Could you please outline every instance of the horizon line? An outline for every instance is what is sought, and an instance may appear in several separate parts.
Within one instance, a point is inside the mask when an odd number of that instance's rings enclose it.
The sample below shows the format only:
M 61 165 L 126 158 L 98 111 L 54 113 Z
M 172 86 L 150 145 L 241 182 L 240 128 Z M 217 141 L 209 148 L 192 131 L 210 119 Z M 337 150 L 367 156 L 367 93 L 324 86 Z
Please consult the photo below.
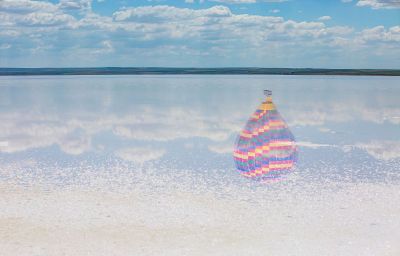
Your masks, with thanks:
M 310 68 L 274 68 L 252 67 L 203 67 L 199 68 L 193 67 L 58 67 L 48 68 L 44 67 L 40 68 L 10 68 L 0 68 L 0 76 L 26 76 L 49 75 L 341 75 L 364 76 L 400 76 L 400 69 L 354 69 Z
M 44 66 L 40 67 L 14 67 L 10 66 L 8 67 L 0 67 L 0 69 L 83 69 L 106 68 L 149 68 L 172 69 L 307 69 L 330 70 L 399 70 L 400 72 L 400 68 L 336 68 L 314 67 L 272 67 L 250 66 L 225 66 L 217 67 L 213 66 L 207 67 L 183 66 L 75 66 L 53 67 L 48 67 Z

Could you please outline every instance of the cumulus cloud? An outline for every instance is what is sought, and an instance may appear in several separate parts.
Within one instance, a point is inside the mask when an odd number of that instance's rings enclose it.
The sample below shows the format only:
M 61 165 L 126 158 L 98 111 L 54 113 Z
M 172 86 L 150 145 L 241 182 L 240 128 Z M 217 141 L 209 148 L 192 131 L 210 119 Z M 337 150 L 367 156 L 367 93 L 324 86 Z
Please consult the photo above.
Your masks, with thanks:
M 247 4 L 259 2 L 284 2 L 289 0 L 210 0 L 210 1 L 222 3 L 229 4 Z
M 210 144 L 208 147 L 208 149 L 212 152 L 220 154 L 232 154 L 233 152 L 233 147 L 234 147 L 232 143 L 229 142 L 231 141 L 226 141 L 224 142 L 223 142 L 215 144 Z
M 173 6 L 161 5 L 155 6 L 147 6 L 131 8 L 127 8 L 123 10 L 115 12 L 113 16 L 116 21 L 129 21 L 146 22 L 153 23 L 163 21 L 177 21 L 192 20 L 196 18 L 217 17 L 227 17 L 232 15 L 232 14 L 229 8 L 224 6 L 214 6 L 210 8 L 206 9 L 200 9 L 198 10 L 186 8 L 178 8 Z
M 229 138 L 242 129 L 243 121 L 240 117 L 247 116 L 246 112 L 238 115 L 229 115 L 218 113 L 212 114 L 199 111 L 192 108 L 161 108 L 145 107 L 137 110 L 135 114 L 117 115 L 112 114 L 97 116 L 90 115 L 79 118 L 62 118 L 44 113 L 30 112 L 4 113 L 0 115 L 0 141 L 7 142 L 7 146 L 0 146 L 0 152 L 14 153 L 29 149 L 47 147 L 55 144 L 64 152 L 70 154 L 79 154 L 92 150 L 92 137 L 101 132 L 108 131 L 121 138 L 143 141 L 165 142 L 196 137 L 208 139 L 212 142 L 208 150 L 219 153 L 231 151 L 232 147 L 229 143 Z M 371 105 L 353 98 L 351 102 L 324 101 L 322 96 L 320 101 L 316 100 L 311 102 L 303 101 L 300 107 L 296 102 L 295 107 L 290 107 L 285 111 L 284 116 L 289 122 L 289 126 L 314 126 L 322 132 L 333 132 L 323 126 L 329 123 L 342 123 L 360 120 L 376 124 L 389 123 L 393 125 L 400 125 L 400 108 L 396 108 L 396 99 L 385 99 L 384 105 L 380 105 L 378 100 L 374 100 L 375 104 Z M 299 146 L 310 147 L 322 147 L 328 145 L 304 142 L 299 142 Z M 235 110 L 236 114 L 240 110 Z
M 30 26 L 37 27 L 60 26 L 62 27 L 67 26 L 71 23 L 76 21 L 74 17 L 61 11 L 58 5 L 52 4 L 47 2 L 35 1 L 24 0 L 14 1 L 5 0 L 0 2 L 0 13 L 3 12 L 0 16 L 0 24 L 6 27 L 10 27 L 20 31 L 19 26 Z
M 256 0 L 212 0 L 210 1 L 216 2 L 230 4 L 242 4 L 255 3 L 258 1 Z
M 319 102 L 318 101 L 311 103 L 304 103 L 302 110 L 289 110 L 286 114 L 286 118 L 290 120 L 289 125 L 292 126 L 322 126 L 329 122 L 342 123 L 354 120 L 361 120 L 377 124 L 381 124 L 387 122 L 395 125 L 400 124 L 400 108 L 384 106 L 376 107 L 371 107 L 361 102 L 349 102 L 344 105 L 326 102 Z
M 357 2 L 357 6 L 366 7 L 370 7 L 373 9 L 391 9 L 400 8 L 400 1 L 398 0 L 360 0 Z
M 92 0 L 60 0 L 59 4 L 58 5 L 61 9 L 72 10 L 86 11 L 91 9 L 91 4 Z
M 21 14 L 33 12 L 37 11 L 46 12 L 53 12 L 58 11 L 58 9 L 57 5 L 42 1 L 20 0 L 3 0 L 1 1 L 0 2 L 0 10 L 1 12 L 12 13 Z
M 163 111 L 151 110 L 136 121 L 132 120 L 129 122 L 114 126 L 113 131 L 115 135 L 131 139 L 153 141 L 169 141 L 181 138 L 200 137 L 209 139 L 215 141 L 225 141 L 233 132 L 241 127 L 241 124 L 236 123 L 234 120 L 228 120 L 214 116 L 210 117 L 205 116 L 201 113 L 183 109 L 167 109 Z
M 92 53 L 96 55 L 99 54 L 106 54 L 113 53 L 115 49 L 114 48 L 112 43 L 111 40 L 105 40 L 101 42 L 99 47 L 96 49 L 92 50 Z
M 322 16 L 318 18 L 318 20 L 323 21 L 327 21 L 333 19 L 329 16 Z
M 300 141 L 296 142 L 296 145 L 301 147 L 305 147 L 309 148 L 316 149 L 323 147 L 337 147 L 337 146 L 329 144 L 323 144 L 315 143 L 307 141 Z
M 85 152 L 89 150 L 91 146 L 91 136 L 87 134 L 85 129 L 80 128 L 80 127 L 69 122 L 65 123 L 53 117 L 40 117 L 32 115 L 29 117 L 19 113 L 6 116 L 8 121 L 6 124 L 0 124 L 0 128 L 3 144 L 0 148 L 0 152 L 13 153 L 35 148 L 42 148 L 57 144 L 62 151 L 68 154 L 77 155 Z M 0 120 L 4 120 L 4 117 L 0 117 Z M 36 118 L 35 122 L 30 118 Z
M 245 65 L 288 65 L 307 65 L 299 60 L 308 60 L 313 63 L 322 57 L 318 54 L 313 58 L 304 58 L 304 55 L 312 55 L 318 51 L 323 51 L 325 56 L 340 59 L 353 53 L 354 60 L 358 55 L 364 64 L 365 58 L 370 56 L 375 52 L 374 56 L 383 56 L 382 59 L 393 58 L 398 40 L 399 26 L 389 27 L 379 26 L 358 31 L 348 26 L 328 26 L 323 23 L 330 16 L 324 16 L 318 21 L 312 22 L 288 20 L 280 17 L 245 14 L 236 14 L 227 6 L 218 5 L 201 9 L 184 8 L 165 5 L 146 6 L 122 8 L 107 16 L 94 13 L 89 0 L 64 0 L 57 3 L 24 0 L 16 1 L 0 1 L 0 24 L 2 28 L 0 35 L 6 35 L 7 41 L 0 43 L 11 44 L 14 53 L 21 59 L 2 57 L 2 65 L 14 63 L 23 59 L 24 63 L 45 60 L 55 65 L 73 65 L 78 59 L 82 65 L 101 65 L 109 60 L 121 65 L 185 65 L 208 64 L 213 58 L 219 61 L 211 63 L 218 66 L 231 63 L 233 59 L 239 60 Z M 100 53 L 112 53 L 112 58 L 103 59 Z M 370 51 L 377 48 L 375 43 L 379 43 L 379 51 Z M 34 49 L 41 49 L 40 53 Z
M 148 147 L 131 147 L 127 148 L 123 148 L 115 152 L 115 155 L 120 158 L 127 161 L 133 162 L 137 164 L 142 164 L 149 161 L 155 160 L 160 158 L 165 155 L 165 150 L 163 149 Z
M 90 150 L 91 146 L 91 136 L 87 135 L 84 130 L 80 129 L 67 133 L 65 136 L 62 136 L 58 143 L 62 151 L 68 154 L 75 155 L 79 155 Z
M 15 30 L 3 30 L 1 31 L 0 32 L 0 36 L 9 37 L 18 37 L 20 34 L 21 33 Z
M 77 155 L 90 151 L 97 145 L 92 141 L 100 134 L 106 133 L 112 136 L 117 136 L 122 141 L 132 140 L 136 143 L 154 143 L 161 144 L 176 140 L 182 140 L 196 137 L 209 140 L 208 150 L 220 154 L 232 154 L 233 144 L 229 139 L 241 130 L 244 122 L 243 117 L 248 115 L 247 110 L 237 109 L 231 106 L 230 113 L 214 111 L 203 112 L 193 107 L 170 107 L 142 106 L 138 105 L 134 112 L 130 111 L 122 113 L 106 113 L 99 115 L 97 111 L 88 113 L 74 112 L 65 117 L 50 114 L 48 109 L 55 109 L 44 102 L 37 105 L 38 109 L 47 109 L 43 111 L 31 111 L 6 112 L 0 113 L 0 152 L 7 153 L 14 153 L 36 148 L 43 148 L 56 145 L 62 151 L 68 154 Z M 288 106 L 284 114 L 290 125 L 312 126 L 324 133 L 333 132 L 322 125 L 334 123 L 338 124 L 358 120 L 376 124 L 389 123 L 393 125 L 400 125 L 400 108 L 396 107 L 397 97 L 386 97 L 381 102 L 379 94 L 370 99 L 375 103 L 369 105 L 370 101 L 363 101 L 356 97 L 351 97 L 351 100 L 327 100 L 323 97 L 316 96 L 312 101 L 302 100 L 302 104 L 294 103 L 293 107 Z M 355 148 L 361 149 L 376 158 L 384 160 L 394 159 L 399 151 L 399 142 L 382 141 L 361 142 L 350 145 L 332 145 L 324 143 L 305 141 L 298 141 L 297 146 L 315 149 L 326 148 L 330 147 L 344 150 L 346 152 Z M 128 150 L 119 151 L 119 158 L 127 159 L 131 155 L 140 155 Z M 136 158 L 130 161 L 136 162 L 145 161 Z M 369 95 L 371 91 L 367 87 L 365 92 Z M 157 155 L 161 155 L 161 151 L 157 151 Z M 331 91 L 335 96 L 337 91 Z M 365 94 L 361 98 L 367 98 Z
M 354 146 L 357 148 L 363 149 L 364 150 L 369 154 L 375 158 L 380 160 L 384 160 L 386 161 L 398 158 L 400 158 L 400 141 L 380 140 L 374 140 L 367 143 L 358 143 Z
M 114 50 L 114 48 L 110 40 L 106 40 L 101 43 L 104 48 L 102 51 L 103 52 L 108 52 L 106 53 L 113 52 Z
M 31 26 L 53 26 L 66 24 L 75 21 L 75 20 L 71 15 L 65 14 L 43 13 L 38 12 L 40 13 L 30 13 L 16 20 L 19 24 Z
M 0 46 L 0 50 L 5 50 L 11 48 L 11 44 L 3 43 L 5 44 L 1 44 Z
M 379 160 L 387 161 L 395 159 L 400 158 L 400 141 L 382 140 L 375 140 L 367 142 L 361 142 L 350 145 L 344 145 L 322 144 L 305 141 L 296 142 L 296 145 L 303 147 L 314 149 L 325 148 L 336 148 L 341 150 L 346 153 L 352 151 L 350 150 L 359 149 L 364 150 L 367 154 Z
M 0 122 L 0 152 L 9 153 L 14 153 L 36 148 L 42 148 L 57 145 L 63 152 L 73 155 L 78 155 L 92 150 L 92 137 L 98 133 L 104 131 L 110 131 L 116 136 L 127 139 L 146 141 L 168 142 L 177 139 L 182 139 L 196 137 L 206 138 L 215 142 L 226 141 L 232 133 L 236 132 L 241 128 L 242 124 L 233 118 L 229 119 L 218 116 L 207 116 L 202 113 L 191 110 L 178 108 L 166 109 L 149 108 L 138 112 L 142 114 L 117 116 L 116 115 L 88 116 L 80 118 L 61 118 L 43 113 L 8 113 L 0 116 L 0 120 L 7 120 L 7 122 Z
M 388 42 L 396 42 L 396 43 L 400 42 L 400 26 L 395 26 L 388 29 L 387 29 L 383 26 L 376 26 L 376 27 L 365 29 L 360 33 L 360 38 L 365 41 Z

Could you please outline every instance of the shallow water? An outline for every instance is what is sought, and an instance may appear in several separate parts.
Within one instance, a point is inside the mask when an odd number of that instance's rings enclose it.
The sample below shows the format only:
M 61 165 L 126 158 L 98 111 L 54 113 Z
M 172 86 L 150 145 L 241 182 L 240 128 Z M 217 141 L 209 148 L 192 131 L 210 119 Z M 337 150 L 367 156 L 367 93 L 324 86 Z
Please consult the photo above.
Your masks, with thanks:
M 400 77 L 292 76 L 205 76 L 93 76 L 3 77 L 0 81 L 0 244 L 5 255 L 205 255 L 400 255 L 400 110 Z M 252 113 L 263 99 L 263 89 L 271 89 L 278 109 L 289 125 L 299 145 L 299 159 L 296 169 L 277 182 L 262 184 L 244 178 L 235 171 L 232 152 L 236 136 Z

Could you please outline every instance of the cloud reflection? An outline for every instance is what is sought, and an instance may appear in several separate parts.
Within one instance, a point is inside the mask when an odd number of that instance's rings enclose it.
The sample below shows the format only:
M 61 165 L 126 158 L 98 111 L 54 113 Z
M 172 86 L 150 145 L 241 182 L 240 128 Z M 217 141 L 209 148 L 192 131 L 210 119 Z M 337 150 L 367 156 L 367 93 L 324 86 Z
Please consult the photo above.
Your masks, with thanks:
M 393 160 L 397 158 L 400 158 L 400 141 L 392 141 L 380 140 L 382 141 L 376 140 L 375 140 L 365 143 L 358 143 L 354 146 L 356 147 L 364 150 L 370 155 L 377 159 L 386 161 Z
M 169 152 L 182 148 L 182 154 L 199 150 L 204 146 L 207 150 L 201 154 L 224 154 L 231 153 L 234 139 L 253 110 L 260 101 L 260 93 L 265 86 L 265 81 L 278 85 L 275 91 L 276 101 L 283 117 L 287 121 L 299 142 L 299 146 L 317 150 L 326 149 L 330 147 L 346 150 L 351 149 L 361 149 L 375 158 L 383 160 L 396 159 L 400 150 L 395 139 L 399 137 L 400 107 L 395 96 L 398 89 L 390 87 L 378 90 L 373 81 L 369 84 L 360 78 L 366 89 L 352 96 L 330 97 L 342 93 L 343 82 L 350 91 L 356 88 L 357 80 L 351 79 L 325 80 L 321 78 L 312 79 L 273 77 L 245 77 L 240 80 L 219 76 L 210 77 L 206 76 L 198 77 L 185 76 L 177 78 L 173 77 L 154 78 L 150 77 L 110 78 L 106 79 L 88 78 L 78 78 L 38 80 L 30 79 L 6 83 L 2 81 L 6 86 L 0 87 L 2 107 L 0 114 L 0 153 L 14 154 L 35 149 L 48 149 L 54 146 L 66 155 L 77 156 L 90 152 L 94 154 L 108 152 L 117 157 L 134 162 L 145 162 L 147 158 L 130 155 L 145 155 L 150 160 L 161 158 Z M 333 83 L 326 92 L 308 84 L 327 82 Z M 286 90 L 278 86 L 297 84 L 298 89 Z M 92 88 L 82 90 L 81 84 L 90 83 L 99 84 Z M 42 84 L 53 85 L 58 82 L 66 83 L 58 87 L 43 87 Z M 254 89 L 243 86 L 244 82 L 254 84 Z M 194 145 L 188 149 L 183 145 Z M 227 90 L 228 84 L 233 91 Z M 362 134 L 356 129 L 363 129 Z M 377 93 L 369 93 L 377 89 Z M 25 85 L 18 87 L 13 84 Z M 147 156 L 150 151 L 154 153 Z
M 164 156 L 165 152 L 165 150 L 163 149 L 147 147 L 131 147 L 127 148 L 123 148 L 116 151 L 115 154 L 118 157 L 124 160 L 139 164 L 142 164 L 148 161 L 155 160 L 160 158 Z

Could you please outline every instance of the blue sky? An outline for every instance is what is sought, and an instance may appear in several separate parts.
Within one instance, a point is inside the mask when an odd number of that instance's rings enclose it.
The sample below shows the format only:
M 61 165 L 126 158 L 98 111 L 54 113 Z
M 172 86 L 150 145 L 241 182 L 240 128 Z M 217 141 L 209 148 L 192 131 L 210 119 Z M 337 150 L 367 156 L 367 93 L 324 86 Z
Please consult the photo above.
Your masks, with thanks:
M 342 68 L 400 68 L 400 0 L 328 0 L 322 1 L 300 0 L 189 0 L 172 1 L 168 0 L 63 0 L 41 1 L 19 0 L 0 0 L 0 67 L 13 67 L 156 66 L 185 67 L 228 67 L 232 66 Z

